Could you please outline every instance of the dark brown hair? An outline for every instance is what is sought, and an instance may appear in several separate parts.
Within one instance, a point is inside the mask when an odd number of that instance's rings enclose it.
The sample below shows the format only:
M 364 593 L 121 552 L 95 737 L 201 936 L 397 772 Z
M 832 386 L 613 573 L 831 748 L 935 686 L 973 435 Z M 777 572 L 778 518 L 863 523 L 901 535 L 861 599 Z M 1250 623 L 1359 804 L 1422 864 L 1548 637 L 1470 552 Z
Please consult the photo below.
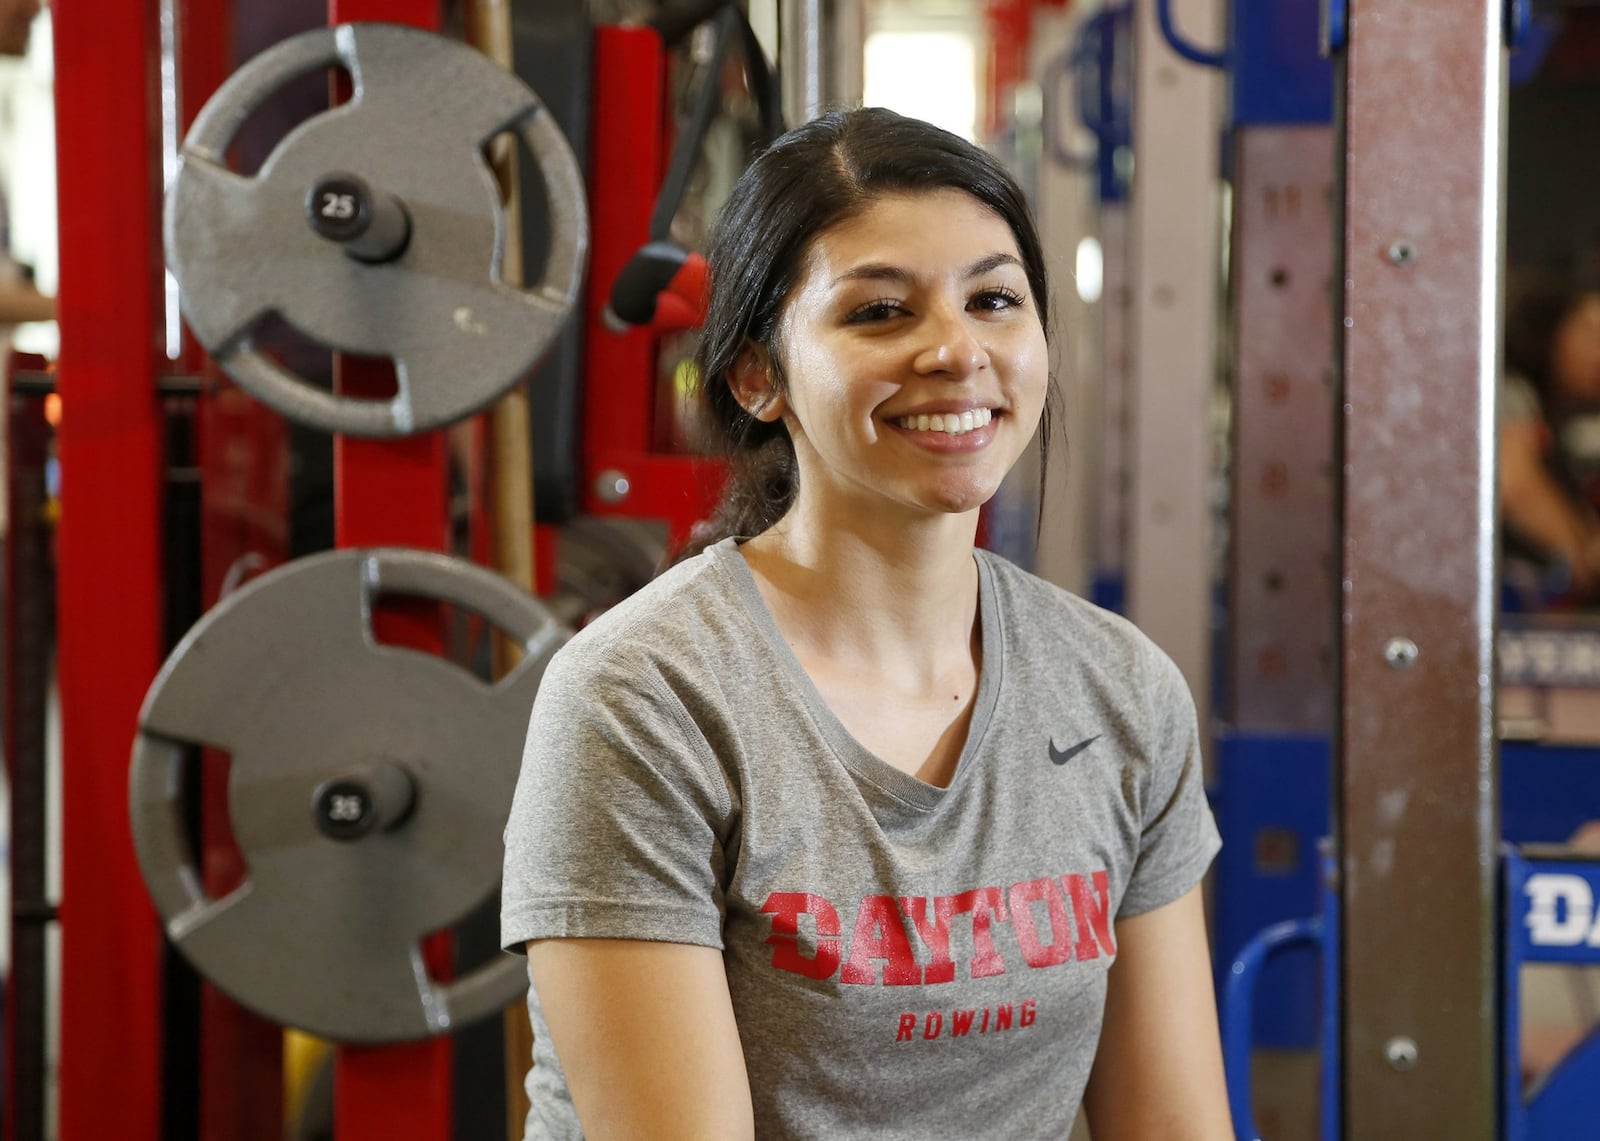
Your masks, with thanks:
M 735 185 L 713 229 L 708 256 L 711 281 L 710 302 L 696 356 L 701 420 L 730 464 L 724 497 L 711 517 L 698 526 L 680 559 L 730 536 L 750 537 L 770 528 L 791 507 L 798 489 L 793 445 L 783 424 L 758 421 L 739 404 L 730 385 L 730 372 L 753 344 L 766 349 L 775 385 L 782 393 L 781 347 L 777 340 L 784 303 L 797 283 L 808 248 L 820 234 L 862 212 L 879 196 L 952 188 L 967 193 L 1006 222 L 1013 233 L 1042 327 L 1049 330 L 1048 286 L 1041 243 L 1023 192 L 996 158 L 957 135 L 878 107 L 828 113 L 783 135 L 753 161 Z M 1045 406 L 1041 447 L 1047 446 L 1054 381 Z
M 1587 296 L 1600 292 L 1600 282 L 1565 265 L 1513 269 L 1507 277 L 1504 343 L 1506 373 L 1523 377 L 1533 385 L 1547 411 L 1558 409 L 1562 399 L 1552 372 L 1552 359 L 1557 335 L 1562 326 Z

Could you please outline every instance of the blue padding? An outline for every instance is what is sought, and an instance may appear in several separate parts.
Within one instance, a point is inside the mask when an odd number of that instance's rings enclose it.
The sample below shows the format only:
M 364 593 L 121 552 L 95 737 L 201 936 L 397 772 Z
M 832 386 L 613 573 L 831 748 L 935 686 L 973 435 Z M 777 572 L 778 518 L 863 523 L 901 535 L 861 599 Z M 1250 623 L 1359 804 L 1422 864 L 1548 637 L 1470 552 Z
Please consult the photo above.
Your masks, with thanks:
M 1503 1068 L 1503 1141 L 1564 1141 L 1595 1136 L 1600 1118 L 1600 1029 L 1592 1030 L 1525 1099 L 1520 1070 L 1521 988 L 1523 966 L 1532 963 L 1600 964 L 1600 946 L 1590 946 L 1598 931 L 1595 905 L 1600 899 L 1600 858 L 1565 857 L 1509 848 L 1504 855 L 1502 1024 Z
M 1509 63 L 1509 81 L 1512 87 L 1522 87 L 1536 80 L 1550 51 L 1558 37 L 1561 26 L 1558 14 L 1543 14 L 1538 17 L 1532 17 L 1531 12 L 1523 40 L 1514 46 Z
M 1220 1013 L 1227 1091 L 1235 1129 L 1241 1141 L 1262 1141 L 1253 1116 L 1252 1081 L 1252 1027 L 1261 971 L 1265 965 L 1294 948 L 1303 947 L 1315 954 L 1320 953 L 1324 935 L 1323 922 L 1317 918 L 1282 922 L 1266 929 L 1248 942 L 1232 963 L 1223 989 Z
M 1329 828 L 1330 761 L 1327 740 L 1321 736 L 1226 733 L 1218 736 L 1215 805 L 1224 843 L 1216 865 L 1214 911 L 1217 964 L 1229 964 L 1257 933 L 1275 924 L 1317 914 L 1319 895 L 1316 844 Z M 1585 821 L 1600 817 L 1600 747 L 1562 747 L 1517 742 L 1501 746 L 1501 807 L 1503 839 L 1512 844 L 1565 842 Z M 1264 967 L 1256 1018 L 1256 1045 L 1269 1048 L 1308 1048 L 1316 1043 L 1319 1004 L 1316 960 L 1309 952 L 1291 950 Z M 1265 853 L 1257 850 L 1265 841 L 1268 848 L 1283 840 L 1289 846 Z M 1278 867 L 1261 866 L 1259 855 L 1273 856 Z
M 1096 571 L 1090 586 L 1090 601 L 1096 605 L 1111 612 L 1125 615 L 1125 576 L 1119 572 L 1109 571 Z
M 1232 122 L 1241 125 L 1331 124 L 1333 120 L 1334 79 L 1332 62 L 1321 53 L 1321 0 L 1234 0 L 1232 12 Z
M 1302 920 L 1318 911 L 1320 887 L 1318 842 L 1329 830 L 1329 750 L 1326 738 L 1314 735 L 1273 735 L 1230 732 L 1218 737 L 1215 797 L 1218 823 L 1224 842 L 1215 870 L 1214 915 L 1217 964 L 1231 964 L 1258 933 L 1284 921 Z M 1302 948 L 1283 951 L 1263 967 L 1254 1016 L 1255 1044 L 1271 1048 L 1310 1048 L 1318 1044 L 1320 1008 L 1318 964 L 1314 951 Z
M 1553 746 L 1522 742 L 1502 744 L 1501 757 L 1502 837 L 1511 844 L 1544 843 L 1565 843 L 1586 820 L 1600 818 L 1600 747 Z
M 1596 1029 L 1565 1058 L 1557 1066 L 1526 1108 L 1527 1141 L 1567 1141 L 1571 1139 L 1593 1137 L 1600 1133 L 1600 1029 Z
M 1331 843 L 1324 845 L 1321 855 L 1322 878 L 1319 910 L 1323 925 L 1321 994 L 1322 999 L 1321 1054 L 1319 1089 L 1321 1136 L 1326 1141 L 1334 1141 L 1342 1136 L 1342 1107 L 1340 1096 L 1342 1077 L 1342 1033 L 1340 1001 L 1342 970 L 1342 908 L 1338 887 L 1340 876 Z

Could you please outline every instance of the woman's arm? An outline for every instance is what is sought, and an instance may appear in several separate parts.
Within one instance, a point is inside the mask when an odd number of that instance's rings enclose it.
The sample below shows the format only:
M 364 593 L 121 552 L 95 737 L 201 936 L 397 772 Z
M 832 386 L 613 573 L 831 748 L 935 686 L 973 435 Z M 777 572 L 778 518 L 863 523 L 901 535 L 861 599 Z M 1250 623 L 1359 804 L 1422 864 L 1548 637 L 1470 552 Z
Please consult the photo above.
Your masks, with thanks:
M 1094 1141 L 1233 1141 L 1224 1079 L 1218 1027 L 1200 889 L 1195 887 L 1176 901 L 1116 924 L 1117 958 L 1110 971 L 1102 1035 L 1085 1096 L 1085 1108 Z
M 586 1141 L 649 1138 L 656 1141 L 744 1141 L 755 1135 L 748 1081 L 721 952 L 709 947 L 633 940 L 551 939 L 527 943 L 530 972 Z
M 29 283 L 0 285 L 0 324 L 14 324 L 55 320 L 56 310 L 54 298 L 41 293 Z
M 1544 467 L 1539 448 L 1540 426 L 1537 421 L 1519 419 L 1506 421 L 1500 426 L 1499 492 L 1502 511 L 1506 524 L 1535 547 L 1566 562 L 1577 593 L 1586 594 L 1592 590 L 1600 573 L 1600 524 L 1590 511 L 1573 501 Z

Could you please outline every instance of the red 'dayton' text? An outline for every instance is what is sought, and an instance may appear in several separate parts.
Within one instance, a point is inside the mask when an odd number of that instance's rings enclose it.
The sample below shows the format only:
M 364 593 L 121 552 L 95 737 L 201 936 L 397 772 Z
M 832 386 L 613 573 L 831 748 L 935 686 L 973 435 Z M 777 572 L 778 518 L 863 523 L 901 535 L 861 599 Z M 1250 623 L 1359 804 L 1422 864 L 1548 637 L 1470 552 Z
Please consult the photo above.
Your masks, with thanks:
M 1005 889 L 995 886 L 929 897 L 864 896 L 846 944 L 837 909 L 825 896 L 804 892 L 771 892 L 760 910 L 771 917 L 772 967 L 821 981 L 838 975 L 840 984 L 901 986 L 952 983 L 958 978 L 958 964 L 951 954 L 951 930 L 958 917 L 971 924 L 971 959 L 964 964 L 971 979 L 1004 975 L 1009 967 L 995 941 L 996 924 L 1009 924 L 1024 966 L 1041 968 L 1117 954 L 1110 923 L 1107 871 L 1021 881 Z M 814 955 L 802 953 L 799 917 L 808 916 L 815 929 Z M 920 957 L 913 949 L 912 933 L 924 951 Z

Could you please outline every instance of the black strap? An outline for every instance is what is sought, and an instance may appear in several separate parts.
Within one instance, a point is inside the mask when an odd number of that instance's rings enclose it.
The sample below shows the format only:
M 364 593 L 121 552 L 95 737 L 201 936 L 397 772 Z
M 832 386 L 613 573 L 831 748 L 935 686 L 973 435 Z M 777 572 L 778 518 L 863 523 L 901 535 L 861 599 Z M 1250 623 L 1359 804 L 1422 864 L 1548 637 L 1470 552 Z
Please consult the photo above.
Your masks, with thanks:
M 687 121 L 679 132 L 665 179 L 656 199 L 649 230 L 651 241 L 666 241 L 710 128 L 720 107 L 722 72 L 736 37 L 742 50 L 747 80 L 756 102 L 765 144 L 769 144 L 784 132 L 779 84 L 755 33 L 738 5 L 721 0 L 685 0 L 663 6 L 650 22 L 670 47 L 707 19 L 712 18 L 714 42 L 710 61 L 702 68 Z

